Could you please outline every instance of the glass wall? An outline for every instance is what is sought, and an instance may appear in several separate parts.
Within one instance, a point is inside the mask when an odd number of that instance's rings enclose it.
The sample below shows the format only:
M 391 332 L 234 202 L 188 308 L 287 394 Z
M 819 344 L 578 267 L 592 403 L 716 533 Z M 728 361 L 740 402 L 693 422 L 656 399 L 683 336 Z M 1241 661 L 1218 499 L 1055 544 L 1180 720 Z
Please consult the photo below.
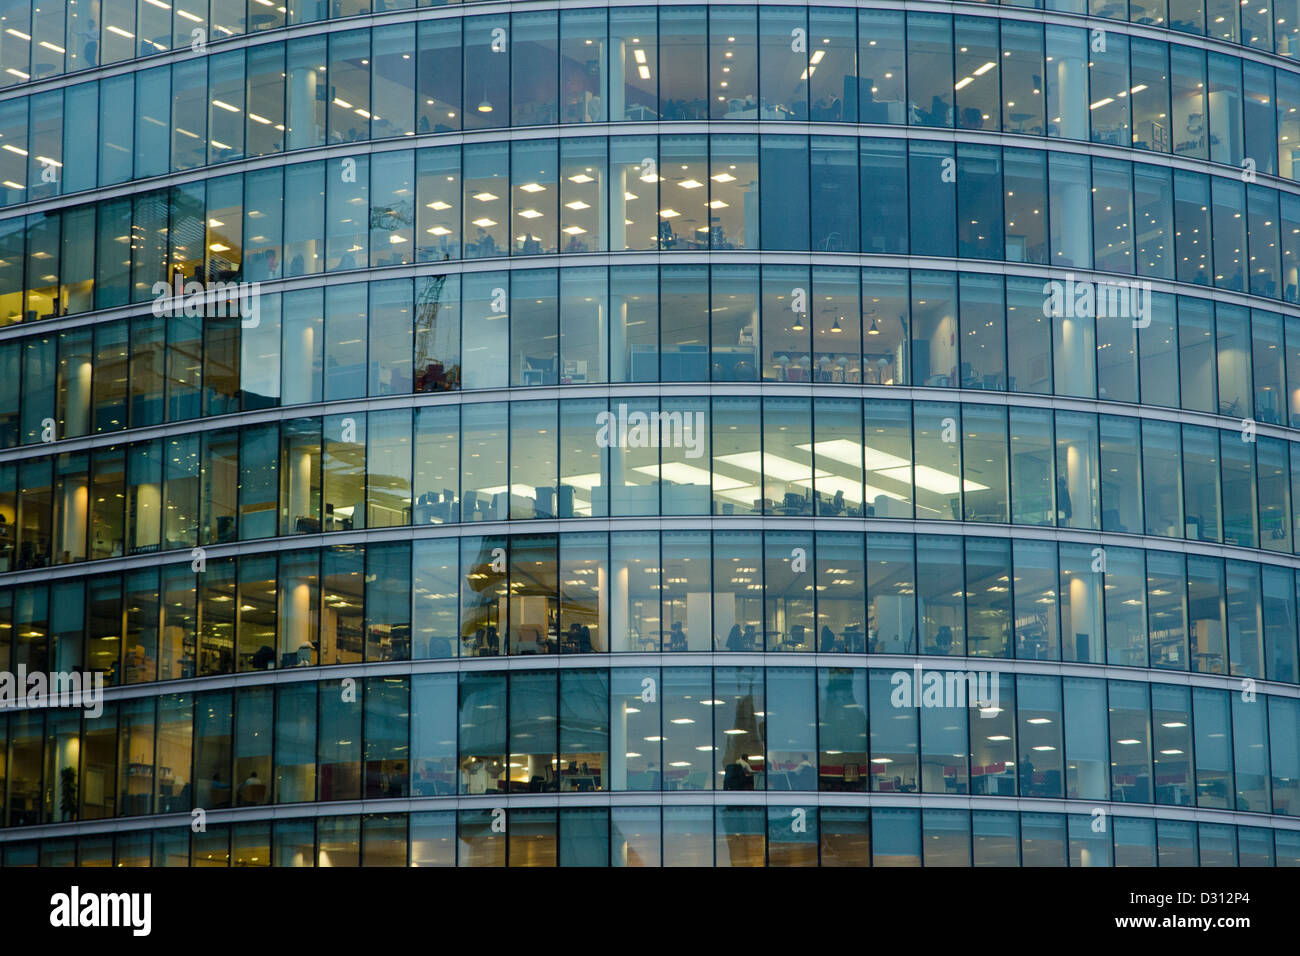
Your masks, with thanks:
M 95 717 L 63 709 L 8 717 L 7 827 L 120 816 L 245 806 L 389 797 L 667 790 L 722 790 L 855 793 L 876 793 L 993 795 L 1192 807 L 1284 816 L 1294 815 L 1293 699 L 1267 695 L 1248 702 L 1225 689 L 1097 678 L 919 669 L 643 665 L 634 667 L 455 672 L 351 680 L 287 681 L 275 688 L 259 686 L 139 699 Z M 30 799 L 47 774 L 58 775 L 64 800 Z M 121 783 L 104 791 L 76 786 L 103 776 Z M 138 779 L 152 775 L 155 785 L 148 793 Z M 120 729 L 126 749 L 114 746 Z
M 933 655 L 1071 662 L 1294 682 L 1298 644 L 1293 606 L 1298 585 L 1292 568 L 1169 552 L 1004 537 L 772 530 L 563 532 L 559 534 L 432 537 L 211 559 L 203 573 L 183 564 L 148 570 L 0 589 L 0 605 L 20 636 L 0 638 L 2 658 L 31 667 L 49 662 L 102 673 L 109 686 L 190 677 L 197 667 L 205 674 L 338 664 L 473 656 L 642 652 L 738 652 Z M 118 641 L 117 626 L 125 618 L 128 640 Z

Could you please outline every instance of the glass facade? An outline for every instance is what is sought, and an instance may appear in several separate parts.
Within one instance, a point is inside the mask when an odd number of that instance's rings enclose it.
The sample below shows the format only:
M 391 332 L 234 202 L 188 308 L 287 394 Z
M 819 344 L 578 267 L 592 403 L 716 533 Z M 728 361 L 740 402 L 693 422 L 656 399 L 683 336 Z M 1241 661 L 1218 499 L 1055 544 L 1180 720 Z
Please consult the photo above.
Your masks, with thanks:
M 0 866 L 1300 866 L 1300 164 L 1300 8 L 1150 1 L 955 4 L 947 13 L 869 6 L 459 4 L 237 2 L 42 4 L 0 1 L 0 779 Z M 103 697 L 81 707 L 59 690 L 99 683 Z M 195 831 L 192 811 L 222 811 Z

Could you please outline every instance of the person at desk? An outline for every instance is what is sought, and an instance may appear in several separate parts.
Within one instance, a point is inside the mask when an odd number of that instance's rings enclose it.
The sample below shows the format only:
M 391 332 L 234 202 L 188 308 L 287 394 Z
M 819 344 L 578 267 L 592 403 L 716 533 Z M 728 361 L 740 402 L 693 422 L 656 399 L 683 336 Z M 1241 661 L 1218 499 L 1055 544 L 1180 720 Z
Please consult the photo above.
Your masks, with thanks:
M 1033 787 L 1034 775 L 1034 767 L 1028 755 L 1025 755 L 1020 764 L 1019 770 L 1020 780 L 1020 795 L 1023 796 L 1031 795 Z
M 835 635 L 827 625 L 823 625 L 820 634 L 819 642 L 820 646 L 819 650 L 824 653 L 832 653 L 840 650 L 837 644 Z
M 735 761 L 727 766 L 724 773 L 723 790 L 754 790 L 754 784 L 752 768 L 743 755 L 738 755 Z
M 793 776 L 796 783 L 796 789 L 805 790 L 816 790 L 816 770 L 807 753 L 803 753 L 799 762 L 796 766 Z
M 675 652 L 687 650 L 687 640 L 684 632 L 682 623 L 679 621 L 672 623 L 670 634 L 670 645 L 669 650 Z
M 789 637 L 786 647 L 791 650 L 794 650 L 803 647 L 805 640 L 805 626 L 801 624 L 791 625 Z
M 276 656 L 274 648 L 264 644 L 252 657 L 251 664 L 252 668 L 256 670 L 265 670 L 273 668 Z
M 249 776 L 240 786 L 238 790 L 238 800 L 241 805 L 261 803 L 264 799 L 266 792 L 265 785 L 260 779 L 256 770 L 252 770 Z
M 230 789 L 230 785 L 223 781 L 219 772 L 214 772 L 210 784 L 214 805 L 225 805 L 229 798 Z M 224 793 L 224 799 L 220 796 Z
M 745 626 L 743 634 L 743 650 L 754 650 L 757 641 L 754 625 L 750 624 Z
M 575 651 L 579 649 L 579 644 L 581 632 L 581 626 L 578 622 L 574 621 L 570 625 L 565 635 L 564 640 L 565 649 Z
M 744 641 L 740 626 L 734 624 L 731 628 L 726 639 L 725 644 L 726 650 L 737 652 L 745 650 Z
M 952 654 L 953 636 L 951 629 L 948 625 L 943 625 L 938 630 L 935 640 L 936 653 L 947 656 Z

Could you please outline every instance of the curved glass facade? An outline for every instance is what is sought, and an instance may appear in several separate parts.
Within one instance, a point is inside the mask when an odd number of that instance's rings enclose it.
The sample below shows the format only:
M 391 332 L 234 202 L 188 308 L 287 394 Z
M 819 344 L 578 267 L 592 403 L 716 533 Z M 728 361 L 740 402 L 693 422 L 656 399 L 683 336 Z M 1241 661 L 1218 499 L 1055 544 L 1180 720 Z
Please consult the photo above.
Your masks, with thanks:
M 0 5 L 0 860 L 4 866 L 1300 866 L 1300 292 L 1300 84 L 1294 11 L 1283 3 L 955 4 L 945 13 L 894 6 L 461 4 L 431 7 L 194 2 Z
M 1016 275 L 1032 264 L 1095 273 L 1105 282 L 1181 283 L 1290 303 L 1300 298 L 1300 192 L 1258 181 L 1080 153 L 1077 148 L 1037 149 L 903 137 L 861 136 L 840 131 L 835 135 L 703 133 L 527 139 L 369 152 L 265 168 L 0 220 L 0 323 L 15 324 L 154 301 L 177 274 L 202 280 L 289 283 L 301 277 L 449 261 L 558 256 L 564 261 L 592 253 L 789 251 L 825 255 L 827 263 L 858 255 L 950 260 L 994 260 Z

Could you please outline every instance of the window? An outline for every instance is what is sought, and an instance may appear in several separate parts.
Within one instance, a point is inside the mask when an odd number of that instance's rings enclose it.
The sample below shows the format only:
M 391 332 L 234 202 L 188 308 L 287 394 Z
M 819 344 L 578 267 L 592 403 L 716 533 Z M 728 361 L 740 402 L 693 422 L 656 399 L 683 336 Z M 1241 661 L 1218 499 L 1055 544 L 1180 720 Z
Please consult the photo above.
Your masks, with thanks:
M 918 255 L 952 257 L 957 250 L 957 191 L 955 178 L 946 172 L 956 164 L 953 144 L 912 140 L 909 144 L 909 183 L 911 254 Z
M 973 656 L 1011 657 L 1012 609 L 1012 591 L 1007 571 L 1011 566 L 1011 546 L 1009 542 L 980 538 L 966 538 L 965 553 L 967 588 L 966 611 L 966 629 L 969 653 Z
M 417 52 L 416 129 L 420 134 L 458 130 L 462 125 L 461 107 L 462 77 L 461 18 L 447 18 L 435 20 L 422 20 L 417 23 L 419 48 Z
M 815 647 L 814 620 L 814 600 L 805 589 L 808 567 L 814 560 L 813 538 L 809 533 L 768 531 L 765 535 L 764 596 L 767 639 L 766 648 L 769 652 L 812 652 Z
M 715 643 L 711 640 L 709 567 L 711 559 L 709 537 L 701 532 L 664 531 L 661 538 L 661 562 L 662 568 L 661 611 L 666 651 L 678 652 L 714 649 Z
M 914 13 L 907 16 L 908 47 L 908 79 L 909 125 L 948 127 L 953 126 L 953 61 L 952 18 L 946 15 Z
M 324 324 L 324 401 L 362 397 L 366 394 L 367 376 L 367 338 L 368 320 L 367 299 L 368 285 L 360 283 L 345 285 L 333 285 L 326 288 Z M 384 322 L 377 323 L 379 332 L 384 331 Z
M 507 237 L 509 204 L 509 154 L 507 144 L 475 144 L 463 148 L 464 175 L 463 228 L 465 258 L 492 257 L 506 255 L 510 247 Z
M 324 268 L 329 271 L 358 269 L 365 266 L 370 232 L 366 213 L 369 201 L 369 157 L 362 156 L 342 159 L 325 163 L 328 185 L 325 207 L 325 257 Z
M 657 535 L 642 533 L 614 534 L 611 540 L 611 567 L 613 572 L 611 596 L 612 618 L 612 651 L 640 650 L 657 650 L 660 645 L 660 613 L 658 589 L 660 577 Z
M 632 8 L 614 8 L 609 11 L 609 24 L 611 57 L 608 119 L 613 122 L 645 120 L 658 118 L 657 75 L 657 25 L 655 11 Z M 570 15 L 577 16 L 577 10 Z
M 413 659 L 457 657 L 456 637 L 458 617 L 456 596 L 458 563 L 455 539 L 426 539 L 412 543 L 413 562 L 411 574 L 412 608 L 411 631 Z
M 370 109 L 372 114 L 370 136 L 374 139 L 413 134 L 414 130 L 416 79 L 416 61 L 409 55 L 415 44 L 415 23 L 376 26 L 372 32 L 372 52 Z
M 1037 25 L 1011 20 L 1001 22 L 1002 69 L 998 71 L 1002 79 L 1002 129 L 1032 135 L 1043 135 L 1045 130 L 1043 75 L 1044 77 L 1044 40 L 1042 31 Z M 989 72 L 988 79 L 992 79 L 993 74 Z
M 820 790 L 855 792 L 863 792 L 867 785 L 867 673 L 862 670 L 820 668 L 817 673 L 819 722 L 817 729 L 817 739 L 821 748 L 817 775 Z
M 561 235 L 559 241 L 564 251 L 572 253 L 607 250 L 605 204 L 605 171 L 608 165 L 607 140 L 603 137 L 560 140 L 559 222 Z
M 560 64 L 561 122 L 603 122 L 607 120 L 606 107 L 607 59 L 609 52 L 606 41 L 606 10 L 564 10 L 560 16 Z
M 708 48 L 706 44 L 706 7 L 668 7 L 660 12 L 659 35 L 660 110 L 664 119 L 675 120 L 702 119 L 707 117 L 709 112 L 706 66 Z
M 365 691 L 370 682 L 366 682 L 352 693 L 343 694 L 341 681 L 329 680 L 320 682 L 316 763 L 319 767 L 319 785 L 317 799 L 323 801 L 362 798 L 362 779 L 361 772 L 363 709 L 367 704 Z M 326 840 L 321 838 L 322 856 L 326 853 Z
M 325 162 L 289 165 L 284 179 L 284 208 L 293 210 L 293 215 L 287 217 L 284 232 L 284 260 L 286 264 L 285 276 L 299 276 L 322 272 L 325 267 L 325 245 L 323 240 L 325 219 Z M 287 297 L 304 294 L 307 290 L 296 293 L 286 293 Z
M 453 390 L 460 386 L 460 277 L 455 275 L 417 277 L 415 286 L 414 337 L 414 387 L 417 392 Z
M 370 233 L 370 267 L 407 264 L 414 262 L 415 192 L 413 151 L 379 153 L 373 159 L 372 174 L 375 189 L 370 199 L 369 221 Z
M 811 194 L 809 186 L 810 166 L 807 137 L 763 135 L 761 139 L 759 179 L 764 182 L 782 182 L 786 188 L 776 192 L 769 190 L 760 195 L 760 220 L 762 227 L 761 247 L 765 249 L 810 249 L 808 198 Z
M 367 505 L 366 526 L 373 528 L 410 525 L 412 515 L 412 442 L 411 437 L 412 413 L 410 409 L 389 409 L 372 413 L 367 417 L 365 456 L 367 472 Z
M 557 479 L 557 403 L 552 401 L 514 403 L 510 412 L 511 476 L 509 491 L 509 511 L 512 518 L 542 518 L 555 516 Z
M 916 792 L 919 772 L 918 747 L 918 709 L 921 702 L 912 698 L 910 706 L 895 706 L 891 698 L 896 691 L 905 693 L 910 687 L 910 677 L 907 686 L 895 686 L 899 683 L 888 670 L 870 670 L 869 675 L 870 688 L 871 790 L 878 792 Z M 877 829 L 876 842 L 879 848 L 881 831 Z M 905 838 L 905 831 L 896 838 Z
M 548 12 L 516 14 L 511 19 L 513 49 L 509 56 L 509 67 L 512 78 L 512 126 L 551 125 L 557 122 L 558 59 L 557 12 Z M 485 65 L 489 68 L 504 72 L 507 64 L 494 62 Z M 504 62 L 507 57 L 503 55 L 497 59 Z
M 245 97 L 247 116 L 245 131 L 245 153 L 250 156 L 265 155 L 282 151 L 285 147 L 285 43 L 273 43 L 247 48 Z
M 515 142 L 511 148 L 511 252 L 515 255 L 553 254 L 558 251 L 559 222 L 556 209 L 559 199 L 557 145 L 554 140 Z
M 373 677 L 365 680 L 364 695 L 364 774 L 363 795 L 367 798 L 394 798 L 407 796 L 409 791 L 408 743 L 410 739 L 410 677 Z M 400 853 L 401 865 L 405 865 L 405 850 Z M 403 830 L 406 818 L 399 818 Z
M 559 343 L 557 271 L 553 269 L 515 271 L 511 278 L 511 384 L 517 386 L 555 385 L 559 380 Z
M 409 394 L 412 390 L 412 285 L 408 279 L 369 283 L 368 333 L 369 337 L 369 395 Z
M 510 22 L 507 16 L 483 16 L 463 18 L 462 58 L 464 67 L 463 83 L 465 108 L 463 127 L 467 129 L 482 129 L 505 125 L 505 118 L 509 116 L 510 103 L 509 34 Z M 554 65 L 549 67 L 553 75 Z
M 1098 680 L 1064 677 L 1064 731 L 1066 779 L 1065 796 L 1072 799 L 1106 799 L 1108 792 L 1107 700 L 1105 683 Z M 1051 750 L 1038 751 L 1051 754 Z
M 1002 209 L 996 209 L 997 214 L 1005 216 L 1005 258 L 1010 261 L 1045 263 L 1048 258 L 1047 233 L 1047 211 L 1046 156 L 1040 152 L 1007 148 L 1002 151 L 1004 192 Z M 991 250 L 991 258 L 1002 257 L 997 250 Z M 963 273 L 963 281 L 969 277 Z

